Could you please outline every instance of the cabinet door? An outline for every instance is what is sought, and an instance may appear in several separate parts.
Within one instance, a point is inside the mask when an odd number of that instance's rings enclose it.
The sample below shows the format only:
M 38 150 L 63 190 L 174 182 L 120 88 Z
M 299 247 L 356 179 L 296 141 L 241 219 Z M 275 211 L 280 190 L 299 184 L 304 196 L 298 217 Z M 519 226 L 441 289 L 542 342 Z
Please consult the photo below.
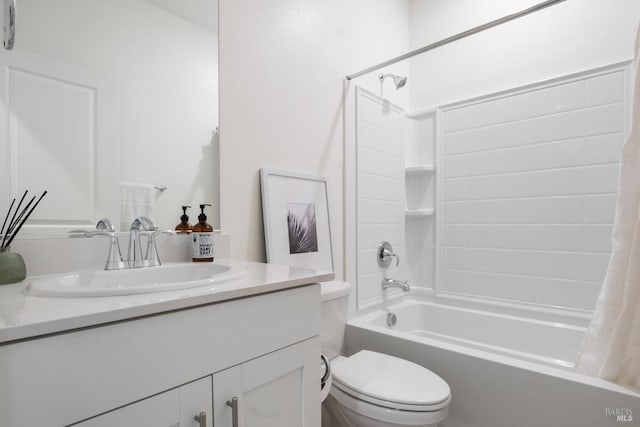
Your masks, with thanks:
M 213 427 L 213 415 L 212 406 L 213 402 L 212 391 L 212 377 L 209 376 L 182 386 L 178 389 L 179 393 L 180 427 Z M 201 423 L 194 418 L 201 415 L 203 413 L 206 420 Z
M 206 412 L 207 423 L 206 427 L 212 426 L 211 418 L 212 392 L 211 377 L 207 377 L 174 389 L 170 390 L 126 406 L 74 425 L 80 427 L 139 427 L 143 426 L 164 427 L 199 427 L 204 425 L 195 420 L 195 416 Z
M 111 427 L 115 426 L 122 427 L 156 426 L 159 427 L 179 427 L 179 397 L 178 390 L 174 389 L 112 411 L 78 424 L 74 424 L 74 426 L 89 427 Z
M 320 385 L 319 340 L 314 338 L 257 358 L 220 372 L 213 375 L 214 393 L 214 418 L 216 427 L 293 427 L 320 427 Z M 237 408 L 237 424 L 234 425 L 232 403 L 235 397 Z

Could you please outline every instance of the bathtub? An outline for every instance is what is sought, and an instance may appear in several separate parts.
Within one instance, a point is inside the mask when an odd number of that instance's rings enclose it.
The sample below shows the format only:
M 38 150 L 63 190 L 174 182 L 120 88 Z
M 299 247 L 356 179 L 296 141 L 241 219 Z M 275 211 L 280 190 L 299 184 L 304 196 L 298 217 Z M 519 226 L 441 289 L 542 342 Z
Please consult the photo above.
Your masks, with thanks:
M 424 366 L 436 373 L 449 383 L 453 394 L 449 417 L 442 427 L 596 427 L 630 425 L 640 425 L 640 393 L 636 390 L 573 372 L 573 363 L 586 328 L 565 323 L 537 320 L 424 301 L 404 301 L 360 316 L 348 321 L 345 333 L 345 352 L 350 355 L 364 348 L 401 357 Z M 387 326 L 387 317 L 391 312 L 396 318 L 395 326 Z

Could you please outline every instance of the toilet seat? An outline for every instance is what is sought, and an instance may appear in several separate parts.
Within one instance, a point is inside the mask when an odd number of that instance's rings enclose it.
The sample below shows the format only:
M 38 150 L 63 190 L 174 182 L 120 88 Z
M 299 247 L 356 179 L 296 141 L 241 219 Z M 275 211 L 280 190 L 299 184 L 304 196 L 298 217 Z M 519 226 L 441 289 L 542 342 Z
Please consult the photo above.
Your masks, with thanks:
M 448 412 L 448 407 L 446 406 L 438 410 L 425 412 L 419 411 L 409 411 L 379 406 L 354 397 L 344 392 L 340 388 L 333 386 L 330 392 L 330 396 L 334 399 L 337 404 L 349 410 L 356 417 L 362 421 L 362 418 L 382 422 L 389 426 L 415 426 L 436 425 L 446 419 Z M 367 423 L 362 425 L 371 425 Z
M 381 407 L 396 410 L 419 412 L 427 412 L 438 411 L 447 407 L 451 398 L 449 385 L 435 374 L 427 369 L 410 361 L 379 353 L 363 350 L 350 357 L 337 357 L 330 362 L 333 374 L 333 386 L 343 393 L 351 396 L 356 399 Z

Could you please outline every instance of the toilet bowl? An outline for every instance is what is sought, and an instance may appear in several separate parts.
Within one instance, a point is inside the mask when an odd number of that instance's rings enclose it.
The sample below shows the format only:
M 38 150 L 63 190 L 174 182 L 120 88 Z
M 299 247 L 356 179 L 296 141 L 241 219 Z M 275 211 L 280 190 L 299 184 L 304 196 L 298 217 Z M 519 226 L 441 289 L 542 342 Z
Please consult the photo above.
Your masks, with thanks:
M 364 350 L 348 357 L 340 355 L 346 321 L 347 303 L 351 288 L 350 283 L 333 281 L 321 284 L 322 306 L 322 330 L 320 335 L 322 350 L 329 360 L 331 371 L 331 380 L 327 383 L 330 388 L 323 403 L 322 427 L 435 427 L 446 418 L 451 397 L 450 389 L 447 383 L 431 371 L 410 361 L 372 351 Z
M 450 390 L 446 382 L 430 371 L 412 362 L 384 354 L 363 350 L 350 357 L 339 356 L 331 361 L 333 380 L 333 385 L 329 393 L 330 397 L 326 404 L 334 422 L 332 427 L 357 427 L 418 426 L 422 427 L 436 426 L 447 417 L 450 398 Z

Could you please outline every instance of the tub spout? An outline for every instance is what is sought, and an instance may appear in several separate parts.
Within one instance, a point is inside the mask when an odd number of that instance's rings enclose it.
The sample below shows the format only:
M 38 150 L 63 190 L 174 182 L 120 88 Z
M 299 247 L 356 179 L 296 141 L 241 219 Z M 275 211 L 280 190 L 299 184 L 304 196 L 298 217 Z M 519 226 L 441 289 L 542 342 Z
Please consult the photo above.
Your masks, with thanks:
M 383 278 L 381 284 L 382 289 L 394 288 L 398 288 L 405 292 L 409 292 L 410 291 L 410 287 L 407 281 L 402 281 L 394 279 Z

